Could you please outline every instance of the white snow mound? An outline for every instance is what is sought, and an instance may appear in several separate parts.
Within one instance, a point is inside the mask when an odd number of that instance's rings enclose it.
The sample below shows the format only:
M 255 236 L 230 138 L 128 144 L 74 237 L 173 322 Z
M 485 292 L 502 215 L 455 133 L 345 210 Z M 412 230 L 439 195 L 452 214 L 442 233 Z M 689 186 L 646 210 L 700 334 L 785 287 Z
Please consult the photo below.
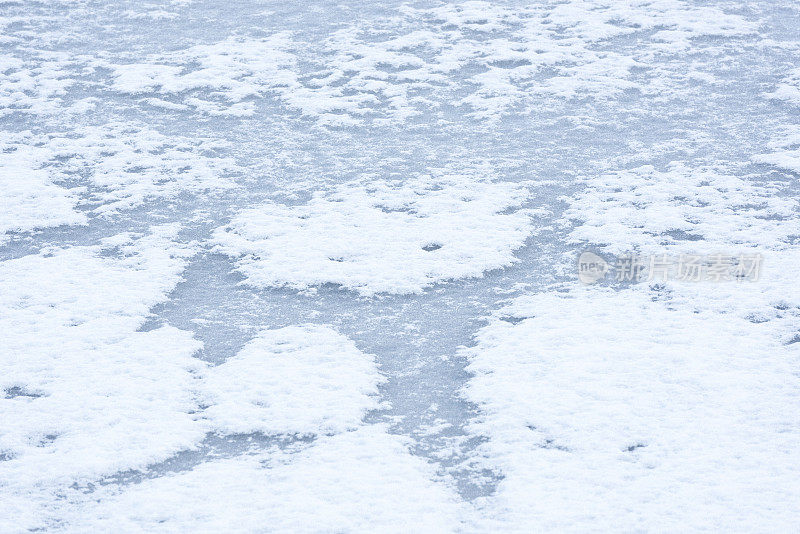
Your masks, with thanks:
M 206 373 L 204 387 L 213 403 L 204 411 L 216 429 L 230 433 L 262 432 L 269 434 L 291 433 L 308 434 L 341 432 L 359 425 L 365 412 L 378 407 L 377 386 L 384 378 L 378 372 L 373 356 L 360 352 L 351 340 L 328 327 L 312 325 L 305 325 L 264 331 L 249 343 L 235 356 Z
M 246 283 L 257 286 L 287 286 L 300 289 L 333 282 L 367 296 L 381 292 L 403 294 L 420 292 L 426 287 L 444 280 L 481 276 L 484 271 L 509 265 L 516 261 L 513 252 L 522 246 L 531 231 L 530 215 L 524 210 L 513 210 L 527 198 L 527 189 L 517 184 L 501 183 L 448 174 L 437 179 L 425 176 L 402 182 L 347 183 L 327 192 L 316 193 L 306 205 L 287 206 L 270 202 L 242 212 L 227 225 L 216 232 L 214 238 L 221 251 L 238 258 L 237 268 L 246 278 Z

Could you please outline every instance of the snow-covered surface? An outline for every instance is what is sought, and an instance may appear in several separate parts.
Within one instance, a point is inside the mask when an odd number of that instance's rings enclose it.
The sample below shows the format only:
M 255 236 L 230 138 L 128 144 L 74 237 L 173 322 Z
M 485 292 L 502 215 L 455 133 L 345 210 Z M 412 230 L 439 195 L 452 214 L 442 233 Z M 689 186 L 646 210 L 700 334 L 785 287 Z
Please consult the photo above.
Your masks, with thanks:
M 787 325 L 778 320 L 755 322 L 744 314 L 697 307 L 698 295 L 676 293 L 661 299 L 640 288 L 618 291 L 602 288 L 521 297 L 502 312 L 525 319 L 515 325 L 499 320 L 480 331 L 468 369 L 475 373 L 465 392 L 485 409 L 474 429 L 491 437 L 483 452 L 506 476 L 487 506 L 496 528 L 525 524 L 549 530 L 613 530 L 622 522 L 634 530 L 680 530 L 688 525 L 699 530 L 790 531 L 798 518 L 795 494 L 800 454 L 797 445 L 797 414 L 789 408 L 800 400 L 800 391 L 792 378 L 800 361 L 800 353 L 785 346 L 785 328 L 800 326 L 797 316 Z
M 161 3 L 56 0 L 0 3 L 0 531 L 279 532 L 794 531 L 800 518 L 800 296 L 800 70 L 800 9 L 794 0 L 635 0 L 308 2 L 185 0 Z M 714 282 L 602 280 L 589 287 L 577 282 L 576 258 L 587 249 L 611 262 L 621 255 L 756 255 L 763 260 L 759 280 Z
M 208 462 L 188 472 L 149 481 L 90 505 L 85 510 L 86 517 L 74 525 L 87 531 L 110 530 L 160 532 L 216 532 L 222 530 L 235 532 L 274 531 L 359 531 L 406 532 L 411 531 L 454 532 L 466 517 L 465 505 L 459 503 L 456 494 L 430 480 L 436 475 L 425 461 L 409 454 L 404 438 L 386 433 L 381 424 L 321 439 L 312 445 L 289 452 L 270 451 L 260 454 L 244 454 L 235 458 Z
M 366 411 L 377 408 L 377 386 L 383 379 L 376 368 L 374 358 L 359 351 L 350 340 L 330 328 L 321 326 L 307 326 L 267 330 L 251 341 L 235 356 L 208 371 L 202 382 L 211 404 L 204 412 L 216 429 L 229 433 L 306 434 L 341 432 L 357 427 Z
M 74 193 L 54 183 L 54 179 L 46 170 L 42 169 L 35 150 L 18 149 L 12 152 L 5 152 L 0 163 L 0 185 L 0 200 L 3 210 L 0 214 L 0 243 L 7 241 L 9 232 L 21 232 L 35 229 L 61 225 L 80 225 L 86 222 L 85 215 L 76 210 L 78 199 Z M 4 141 L 3 146 L 8 146 Z
M 506 212 L 522 203 L 526 196 L 525 189 L 514 184 L 500 184 L 464 176 L 427 176 L 391 182 L 371 180 L 366 184 L 345 184 L 326 194 L 318 194 L 301 206 L 286 206 L 271 202 L 238 214 L 230 224 L 214 234 L 221 251 L 240 258 L 237 269 L 245 275 L 247 283 L 258 286 L 289 286 L 300 289 L 333 282 L 367 295 L 379 292 L 398 293 L 417 293 L 436 282 L 451 279 L 479 276 L 486 270 L 506 266 L 516 261 L 512 251 L 521 247 L 531 231 L 530 215 L 522 211 Z

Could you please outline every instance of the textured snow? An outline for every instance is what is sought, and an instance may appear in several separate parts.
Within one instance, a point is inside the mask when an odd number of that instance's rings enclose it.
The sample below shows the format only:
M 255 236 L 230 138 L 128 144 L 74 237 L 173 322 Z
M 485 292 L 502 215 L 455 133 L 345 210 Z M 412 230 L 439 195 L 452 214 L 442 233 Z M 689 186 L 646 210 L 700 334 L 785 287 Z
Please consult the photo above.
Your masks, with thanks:
M 190 333 L 168 326 L 141 332 L 146 312 L 175 285 L 191 250 L 171 243 L 178 227 L 154 227 L 151 235 L 137 238 L 125 234 L 106 240 L 102 246 L 59 249 L 0 263 L 3 313 L 0 322 L 7 333 L 2 350 L 0 387 L 10 394 L 2 399 L 0 447 L 5 460 L 0 465 L 4 506 L 3 531 L 22 525 L 32 528 L 45 524 L 60 498 L 75 482 L 84 483 L 119 471 L 144 468 L 185 449 L 192 448 L 210 431 L 229 433 L 252 432 L 302 434 L 334 433 L 358 427 L 365 412 L 377 406 L 377 385 L 383 380 L 372 358 L 359 351 L 347 338 L 324 326 L 301 326 L 265 331 L 226 363 L 214 368 L 191 356 L 202 346 Z M 114 251 L 122 257 L 104 257 L 103 251 Z
M 790 531 L 800 512 L 794 497 L 800 466 L 800 420 L 791 408 L 800 400 L 800 387 L 794 379 L 800 358 L 796 332 L 800 329 L 800 294 L 796 282 L 799 254 L 795 243 L 800 221 L 792 180 L 733 174 L 730 169 L 675 163 L 662 170 L 645 165 L 583 178 L 584 189 L 570 198 L 564 217 L 574 225 L 568 239 L 608 253 L 697 254 L 745 252 L 762 254 L 764 267 L 757 283 L 640 283 L 628 288 L 582 287 L 573 282 L 553 286 L 550 291 L 516 297 L 476 334 L 476 345 L 463 351 L 472 373 L 463 394 L 482 408 L 472 430 L 488 439 L 479 449 L 486 462 L 504 475 L 495 495 L 480 502 L 483 529 L 609 531 L 623 524 L 634 530 L 705 530 Z M 776 154 L 752 156 L 752 160 L 792 170 Z M 793 146 L 797 138 L 784 134 L 771 147 Z
M 324 126 L 400 123 L 424 113 L 441 113 L 441 95 L 449 96 L 447 104 L 467 107 L 475 118 L 494 121 L 519 106 L 538 106 L 537 99 L 544 95 L 560 98 L 609 98 L 633 89 L 651 92 L 663 91 L 663 87 L 645 87 L 631 79 L 631 69 L 644 67 L 643 61 L 659 53 L 680 51 L 690 46 L 690 39 L 704 36 L 723 37 L 754 33 L 755 25 L 742 17 L 707 6 L 695 6 L 675 0 L 625 2 L 579 2 L 509 7 L 478 0 L 423 9 L 404 5 L 396 15 L 339 29 L 321 42 L 304 42 L 285 30 L 259 39 L 233 37 L 208 45 L 200 45 L 123 64 L 99 63 L 113 71 L 115 90 L 132 94 L 170 94 L 178 96 L 184 104 L 202 113 L 243 116 L 256 113 L 248 97 L 275 95 L 288 107 Z M 593 44 L 641 30 L 652 30 L 652 36 L 634 56 L 589 48 Z M 213 90 L 214 99 L 193 95 L 202 89 Z M 302 53 L 313 50 L 313 61 L 304 66 Z
M 261 94 L 274 88 L 293 87 L 297 84 L 296 75 L 290 68 L 297 62 L 295 55 L 283 51 L 291 42 L 287 33 L 280 33 L 266 39 L 248 40 L 231 38 L 211 45 L 199 45 L 163 58 L 150 58 L 150 62 L 108 66 L 113 70 L 114 82 L 113 88 L 121 92 L 134 94 L 149 93 L 184 93 L 199 89 L 213 89 L 231 103 L 219 109 L 219 114 L 252 115 L 253 109 L 241 101 L 248 97 Z M 213 102 L 188 96 L 184 101 L 197 110 L 213 114 L 217 108 Z M 196 68 L 186 73 L 183 65 L 186 61 L 196 63 Z M 179 63 L 174 65 L 160 61 Z
M 88 201 L 99 204 L 97 212 L 107 215 L 119 210 L 132 208 L 155 198 L 171 198 L 186 192 L 209 192 L 232 187 L 234 183 L 225 175 L 237 169 L 231 158 L 221 158 L 207 155 L 226 145 L 222 142 L 205 138 L 188 139 L 174 136 L 166 136 L 144 126 L 111 122 L 101 127 L 87 127 L 68 134 L 52 133 L 37 141 L 46 144 L 42 151 L 51 158 L 68 159 L 67 173 L 87 173 L 93 191 Z
M 488 529 L 609 530 L 623 523 L 636 530 L 691 529 L 791 530 L 800 512 L 794 497 L 800 462 L 797 446 L 800 422 L 791 409 L 800 400 L 800 387 L 792 378 L 800 361 L 796 333 L 800 327 L 800 293 L 795 282 L 800 253 L 791 244 L 799 227 L 795 200 L 771 195 L 782 189 L 779 183 L 758 184 L 713 170 L 675 166 L 663 173 L 647 166 L 587 179 L 587 188 L 573 198 L 565 216 L 581 221 L 570 237 L 614 254 L 635 250 L 645 253 L 717 252 L 726 246 L 762 254 L 765 268 L 758 283 L 698 284 L 671 282 L 635 285 L 629 289 L 581 288 L 569 283 L 550 292 L 518 297 L 476 335 L 477 345 L 464 352 L 474 377 L 466 384 L 465 395 L 483 409 L 472 429 L 489 440 L 480 448 L 487 461 L 505 475 L 493 497 L 483 502 Z
M 786 187 L 778 183 L 760 183 L 731 174 L 722 169 L 697 167 L 689 168 L 683 163 L 673 163 L 666 171 L 658 171 L 650 165 L 586 178 L 588 187 L 573 198 L 565 216 L 580 223 L 569 235 L 576 242 L 590 243 L 615 253 L 629 252 L 634 249 L 648 253 L 688 252 L 704 246 L 708 254 L 720 247 L 736 247 L 740 249 L 760 245 L 768 246 L 784 241 L 797 232 L 796 212 L 798 205 L 796 198 L 771 195 Z M 691 241 L 674 237 L 676 231 L 679 236 L 690 236 Z M 767 162 L 768 156 L 759 156 L 756 160 Z
M 362 532 L 715 531 L 792 532 L 800 519 L 800 431 L 798 373 L 800 342 L 800 185 L 800 73 L 797 62 L 800 10 L 794 0 L 624 0 L 305 2 L 182 0 L 160 3 L 54 0 L 0 3 L 0 509 L 1 532 Z M 588 249 L 611 261 L 619 254 L 759 254 L 763 261 L 758 281 L 703 282 L 599 280 L 593 287 L 578 285 L 574 260 Z
M 0 448 L 6 461 L 0 462 L 0 491 L 6 512 L 2 514 L 3 530 L 37 527 L 47 514 L 35 504 L 57 500 L 58 493 L 75 482 L 92 480 L 100 476 L 153 463 L 195 443 L 205 434 L 190 412 L 197 406 L 193 392 L 193 375 L 203 364 L 191 356 L 200 346 L 190 333 L 169 326 L 146 332 L 137 331 L 149 311 L 177 283 L 188 249 L 168 244 L 177 227 L 156 227 L 151 235 L 134 240 L 124 235 L 112 243 L 126 255 L 121 259 L 101 257 L 101 246 L 57 249 L 0 263 L 3 343 L 0 349 L 0 388 L 11 394 L 2 398 Z
M 41 163 L 35 151 L 27 150 L 22 146 L 5 152 L 0 163 L 0 205 L 3 209 L 0 213 L 0 244 L 4 241 L 8 232 L 18 232 L 59 225 L 85 224 L 86 216 L 76 210 L 78 199 L 74 193 L 54 183 L 53 177 L 45 170 L 41 168 Z M 0 146 L 7 147 L 10 143 L 0 141 Z
M 476 425 L 476 430 L 492 437 L 484 451 L 506 475 L 490 505 L 497 527 L 591 530 L 612 529 L 621 522 L 636 530 L 697 528 L 790 531 L 799 511 L 794 494 L 800 458 L 796 445 L 800 430 L 795 412 L 784 409 L 800 400 L 800 387 L 788 378 L 798 364 L 799 350 L 784 346 L 772 323 L 754 323 L 743 315 L 695 309 L 696 300 L 679 295 L 664 303 L 645 289 L 617 291 L 601 289 L 522 297 L 502 312 L 525 319 L 516 325 L 497 320 L 479 333 L 469 369 L 476 374 L 466 389 L 468 397 L 484 406 L 485 415 Z
M 24 60 L 12 55 L 5 55 L 0 61 L 0 117 L 16 112 L 47 115 L 61 112 L 61 97 L 74 82 L 66 72 L 65 67 L 69 60 L 67 53 L 44 52 Z
M 783 100 L 795 105 L 800 105 L 800 69 L 792 69 L 787 75 L 777 86 L 773 92 L 768 94 L 769 97 L 780 100 Z
M 755 155 L 752 159 L 758 163 L 773 165 L 781 169 L 796 173 L 800 173 L 800 131 L 796 130 L 791 130 L 778 136 L 769 143 L 769 145 L 772 151 L 768 153 Z
M 208 193 L 234 187 L 229 175 L 238 169 L 230 158 L 220 158 L 207 155 L 225 145 L 212 139 L 184 139 L 166 136 L 146 127 L 110 122 L 102 127 L 84 127 L 72 132 L 54 132 L 36 135 L 29 133 L 3 136 L 0 145 L 4 152 L 0 167 L 3 188 L 0 193 L 3 209 L 0 219 L 0 232 L 21 231 L 60 225 L 85 224 L 87 219 L 83 209 L 93 207 L 95 212 L 106 216 L 157 199 L 169 199 L 190 191 Z M 53 167 L 57 161 L 59 165 L 58 171 Z
M 463 509 L 452 490 L 434 480 L 435 474 L 424 461 L 409 454 L 405 439 L 387 434 L 379 424 L 321 439 L 309 447 L 290 454 L 256 454 L 206 463 L 189 472 L 148 481 L 86 508 L 86 517 L 74 525 L 77 530 L 111 530 L 161 532 L 212 532 L 223 530 L 235 532 L 272 531 L 364 531 L 376 529 L 387 532 L 406 532 L 410 530 L 433 532 L 453 532 L 464 518 Z
M 357 427 L 368 410 L 377 408 L 377 385 L 383 381 L 372 357 L 359 351 L 350 340 L 328 327 L 309 325 L 265 331 L 249 342 L 239 353 L 222 364 L 209 370 L 202 382 L 211 405 L 203 412 L 215 429 L 228 433 L 262 432 L 269 434 L 293 433 L 308 434 L 340 432 Z
M 527 196 L 525 187 L 460 175 L 420 176 L 405 180 L 360 182 L 345 184 L 328 193 L 317 193 L 304 205 L 286 206 L 271 202 L 238 214 L 229 225 L 217 231 L 214 237 L 221 251 L 238 258 L 237 266 L 249 284 L 260 286 L 288 286 L 300 289 L 326 283 L 335 283 L 369 296 L 377 292 L 416 293 L 436 282 L 451 279 L 480 276 L 483 271 L 508 265 L 515 261 L 513 251 L 521 247 L 531 230 L 530 215 L 523 210 L 508 210 L 518 206 Z

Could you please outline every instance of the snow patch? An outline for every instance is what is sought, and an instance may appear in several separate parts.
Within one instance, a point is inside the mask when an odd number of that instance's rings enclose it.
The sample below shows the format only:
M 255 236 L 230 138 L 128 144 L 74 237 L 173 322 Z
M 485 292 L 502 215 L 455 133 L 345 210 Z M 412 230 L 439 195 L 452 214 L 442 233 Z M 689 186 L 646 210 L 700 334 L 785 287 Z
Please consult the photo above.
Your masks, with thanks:
M 608 173 L 598 177 L 586 177 L 587 188 L 570 199 L 570 207 L 565 213 L 565 219 L 580 223 L 569 235 L 574 243 L 588 243 L 613 253 L 636 251 L 648 253 L 671 253 L 702 249 L 703 253 L 719 252 L 714 247 L 734 247 L 773 246 L 786 241 L 797 232 L 796 224 L 791 218 L 798 205 L 794 198 L 772 194 L 780 188 L 774 184 L 761 184 L 712 168 L 693 168 L 678 162 L 665 171 L 659 171 L 650 166 Z M 675 232 L 696 237 L 697 242 L 681 240 L 668 235 Z
M 86 224 L 86 216 L 77 211 L 78 198 L 75 192 L 54 183 L 54 176 L 47 170 L 42 168 L 42 162 L 36 149 L 24 145 L 25 137 L 5 135 L 0 140 L 0 245 L 7 237 L 6 232 L 19 232 L 61 225 Z
M 123 235 L 106 246 L 117 249 L 122 258 L 102 257 L 103 246 L 56 249 L 0 263 L 0 327 L 5 333 L 0 349 L 0 390 L 32 391 L 36 395 L 4 395 L 0 400 L 0 449 L 7 460 L 0 463 L 0 498 L 9 508 L 0 521 L 0 530 L 12 531 L 27 525 L 33 528 L 46 520 L 49 513 L 35 504 L 50 508 L 62 488 L 121 470 L 147 466 L 193 445 L 206 434 L 191 413 L 196 407 L 193 373 L 202 367 L 192 355 L 201 345 L 190 334 L 168 326 L 145 332 L 137 331 L 152 306 L 162 300 L 179 279 L 186 257 L 192 252 L 171 242 L 177 226 L 154 227 L 152 235 L 133 240 Z
M 532 230 L 530 216 L 525 210 L 513 210 L 527 198 L 527 188 L 517 184 L 494 182 L 461 175 L 419 176 L 403 181 L 348 182 L 328 192 L 319 192 L 305 205 L 287 206 L 271 202 L 241 212 L 226 226 L 217 230 L 213 237 L 219 249 L 237 259 L 237 270 L 245 276 L 247 283 L 257 286 L 287 286 L 300 289 L 327 283 L 334 283 L 368 296 L 377 293 L 419 293 L 426 287 L 444 280 L 481 276 L 484 271 L 509 265 L 516 261 L 512 252 L 522 246 Z
M 379 532 L 454 532 L 464 517 L 464 509 L 451 489 L 441 482 L 434 481 L 435 475 L 431 466 L 408 452 L 406 438 L 388 434 L 383 425 L 372 425 L 358 430 L 320 439 L 308 448 L 286 455 L 274 450 L 269 454 L 255 454 L 204 463 L 189 472 L 146 481 L 98 504 L 89 504 L 72 527 L 79 531 L 115 530 L 161 532 L 213 531 L 252 532 L 267 528 L 272 531 Z
M 366 411 L 378 407 L 377 385 L 384 380 L 377 370 L 374 358 L 359 351 L 353 342 L 329 327 L 306 325 L 263 331 L 235 356 L 206 372 L 202 385 L 211 405 L 203 412 L 216 429 L 226 433 L 313 434 L 342 432 L 357 427 Z
M 769 143 L 772 152 L 764 154 L 755 155 L 752 159 L 754 162 L 772 165 L 776 167 L 793 173 L 800 174 L 800 130 L 792 129 L 784 132 Z
M 253 103 L 244 99 L 273 96 L 284 105 L 325 126 L 343 126 L 397 124 L 419 115 L 441 112 L 445 106 L 464 106 L 477 120 L 496 121 L 516 109 L 541 106 L 542 100 L 584 98 L 604 100 L 631 90 L 654 93 L 663 91 L 673 80 L 662 78 L 650 87 L 631 79 L 632 67 L 644 68 L 654 55 L 682 53 L 698 36 L 733 37 L 754 33 L 757 26 L 739 15 L 729 14 L 717 8 L 695 6 L 677 0 L 639 1 L 622 4 L 582 1 L 511 8 L 479 1 L 417 9 L 406 5 L 380 19 L 339 28 L 317 42 L 301 42 L 297 34 L 283 31 L 264 38 L 231 37 L 213 44 L 197 45 L 181 51 L 149 56 L 142 62 L 123 64 L 104 63 L 113 71 L 113 88 L 129 94 L 175 94 L 183 99 L 182 103 L 203 113 L 238 116 L 255 114 Z M 603 46 L 608 40 L 636 33 L 642 39 L 636 52 L 614 53 Z
M 503 313 L 525 319 L 515 325 L 497 319 L 478 333 L 476 346 L 465 352 L 471 360 L 468 370 L 475 374 L 466 387 L 466 398 L 479 404 L 485 414 L 472 430 L 490 439 L 481 449 L 490 464 L 504 474 L 495 496 L 486 500 L 484 509 L 494 528 L 523 530 L 612 530 L 623 523 L 634 530 L 731 528 L 789 530 L 800 510 L 794 497 L 798 489 L 800 418 L 787 408 L 800 402 L 800 386 L 793 378 L 800 359 L 798 349 L 782 343 L 779 334 L 788 324 L 768 322 L 754 323 L 743 314 L 729 311 L 739 301 L 755 303 L 740 291 L 730 291 L 722 301 L 711 296 L 720 290 L 697 284 L 685 295 L 675 286 L 666 290 L 672 297 L 660 297 L 643 286 L 623 291 L 595 288 L 527 296 L 515 300 Z M 697 304 L 722 303 L 727 310 Z M 800 326 L 796 316 L 789 326 Z
M 800 106 L 800 68 L 791 70 L 777 86 L 774 92 L 766 94 L 768 97 L 777 100 L 781 100 L 796 106 Z

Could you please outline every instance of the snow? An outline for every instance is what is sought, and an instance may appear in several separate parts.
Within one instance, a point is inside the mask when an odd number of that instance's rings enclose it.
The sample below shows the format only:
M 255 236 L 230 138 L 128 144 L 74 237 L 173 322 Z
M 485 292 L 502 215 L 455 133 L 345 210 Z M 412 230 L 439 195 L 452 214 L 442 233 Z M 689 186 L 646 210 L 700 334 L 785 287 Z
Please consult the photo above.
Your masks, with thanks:
M 267 528 L 277 531 L 315 530 L 362 531 L 376 529 L 387 532 L 405 532 L 409 530 L 454 532 L 463 517 L 462 508 L 451 490 L 433 480 L 435 474 L 425 462 L 409 454 L 404 439 L 387 433 L 380 424 L 326 438 L 291 454 L 253 454 L 207 463 L 189 472 L 149 481 L 86 508 L 87 518 L 75 524 L 78 530 L 120 529 L 128 531 L 172 532 L 229 530 L 233 532 L 250 532 Z
M 114 81 L 113 88 L 121 92 L 133 94 L 152 93 L 184 93 L 198 89 L 215 89 L 228 103 L 224 108 L 226 114 L 242 108 L 233 103 L 240 103 L 244 98 L 277 88 L 296 85 L 296 76 L 290 68 L 297 61 L 293 55 L 282 50 L 291 42 L 288 34 L 280 33 L 265 39 L 247 40 L 231 38 L 212 45 L 197 45 L 179 53 L 150 58 L 151 62 L 107 66 L 113 70 Z M 190 97 L 186 103 L 201 111 L 213 109 L 213 102 Z M 197 69 L 186 72 L 183 65 L 187 62 L 197 63 Z M 165 64 L 160 61 L 170 61 L 180 63 L 176 65 Z
M 622 523 L 634 530 L 791 530 L 800 512 L 794 498 L 800 461 L 796 444 L 800 432 L 800 419 L 789 409 L 800 400 L 800 388 L 793 379 L 800 357 L 796 334 L 800 325 L 800 295 L 796 286 L 798 209 L 793 180 L 742 174 L 731 168 L 672 162 L 660 170 L 651 165 L 613 170 L 581 178 L 585 188 L 568 198 L 563 223 L 571 228 L 568 240 L 606 254 L 761 253 L 764 267 L 758 282 L 699 283 L 671 281 L 633 284 L 629 287 L 582 287 L 572 281 L 510 300 L 475 336 L 476 345 L 462 351 L 473 376 L 462 390 L 466 398 L 480 406 L 481 414 L 471 427 L 487 440 L 478 450 L 486 466 L 503 474 L 495 495 L 480 500 L 481 527 L 490 530 L 614 530 Z M 753 155 L 751 160 L 793 170 L 778 150 L 770 155 Z M 785 134 L 769 144 L 775 148 L 794 146 L 796 136 Z
M 108 215 L 120 210 L 133 208 L 155 198 L 172 198 L 188 191 L 209 193 L 234 187 L 229 175 L 237 170 L 235 162 L 229 158 L 215 157 L 211 154 L 225 146 L 224 142 L 210 138 L 187 139 L 176 136 L 166 136 L 145 126 L 110 122 L 101 127 L 86 127 L 70 133 L 51 133 L 39 141 L 47 145 L 42 150 L 51 160 L 57 158 L 68 159 L 68 172 L 73 174 L 87 173 L 92 189 L 91 203 L 101 204 L 94 209 L 101 214 Z
M 793 69 L 783 78 L 772 93 L 768 93 L 768 97 L 778 100 L 783 100 L 795 105 L 800 105 L 800 69 Z
M 53 504 L 59 491 L 77 482 L 156 462 L 202 439 L 204 432 L 190 412 L 196 405 L 192 376 L 203 364 L 191 356 L 200 346 L 190 333 L 169 326 L 145 332 L 137 331 L 149 311 L 176 284 L 189 250 L 168 243 L 178 229 L 172 225 L 153 228 L 153 234 L 136 239 L 123 236 L 113 244 L 126 256 L 121 259 L 103 258 L 100 246 L 53 249 L 38 255 L 30 255 L 0 263 L 0 278 L 4 342 L 0 348 L 0 386 L 7 394 L 2 402 L 0 448 L 7 460 L 0 463 L 0 492 L 8 512 L 2 514 L 2 530 L 39 527 L 48 512 L 37 507 L 37 501 Z
M 793 215 L 798 207 L 797 200 L 786 196 L 772 196 L 773 191 L 781 190 L 781 184 L 758 183 L 732 174 L 722 169 L 705 168 L 697 166 L 690 168 L 680 163 L 673 163 L 666 171 L 659 171 L 649 165 L 586 178 L 588 187 L 573 198 L 565 216 L 580 223 L 570 234 L 572 241 L 595 244 L 613 253 L 629 252 L 634 249 L 650 253 L 686 252 L 702 248 L 709 253 L 723 247 L 740 249 L 761 245 L 766 247 L 786 240 L 797 231 Z M 675 232 L 699 242 L 686 242 L 686 237 L 675 237 Z M 765 157 L 755 158 L 762 162 Z
M 443 280 L 480 276 L 483 271 L 508 265 L 515 261 L 513 251 L 521 247 L 531 230 L 530 215 L 523 210 L 514 210 L 528 195 L 522 185 L 496 183 L 480 177 L 446 174 L 439 176 L 421 176 L 405 180 L 359 182 L 343 184 L 329 193 L 317 193 L 305 205 L 285 206 L 272 202 L 239 213 L 229 225 L 216 231 L 215 238 L 220 251 L 238 258 L 237 267 L 249 284 L 259 286 L 288 286 L 301 289 L 327 283 L 334 283 L 368 296 L 378 292 L 399 293 L 419 293 L 426 287 Z
M 16 112 L 20 112 L 41 115 L 47 115 L 60 112 L 60 98 L 75 81 L 66 75 L 65 65 L 69 60 L 64 53 L 44 53 L 36 57 L 28 58 L 24 61 L 12 55 L 6 56 L 0 59 L 0 117 Z
M 796 130 L 791 130 L 776 136 L 768 145 L 773 150 L 768 153 L 756 155 L 752 158 L 754 162 L 772 165 L 781 169 L 796 173 L 800 173 L 800 133 Z
M 430 8 L 402 7 L 400 14 L 339 29 L 321 42 L 304 42 L 291 32 L 280 31 L 258 39 L 235 37 L 164 54 L 153 54 L 134 63 L 116 64 L 103 61 L 98 64 L 113 71 L 115 90 L 131 94 L 173 94 L 198 112 L 221 115 L 248 116 L 256 112 L 242 99 L 275 94 L 285 105 L 325 127 L 403 123 L 424 113 L 441 113 L 442 104 L 434 100 L 436 93 L 446 95 L 445 102 L 469 108 L 473 117 L 493 122 L 519 105 L 536 106 L 542 94 L 562 99 L 590 97 L 604 100 L 630 90 L 653 91 L 631 79 L 631 69 L 647 67 L 639 61 L 665 51 L 674 52 L 690 47 L 692 39 L 705 36 L 732 37 L 754 33 L 755 25 L 741 16 L 673 0 L 632 2 L 624 4 L 579 1 L 543 6 L 506 7 L 479 0 Z M 590 45 L 636 31 L 656 30 L 643 50 L 631 57 L 614 52 L 591 50 Z M 310 48 L 319 56 L 309 66 L 301 55 Z M 214 100 L 190 95 L 211 88 Z M 476 71 L 480 73 L 464 77 L 457 74 Z
M 793 531 L 798 522 L 800 313 L 799 92 L 800 9 L 791 0 L 598 0 L 281 3 L 180 0 L 162 3 L 63 1 L 2 3 L 0 18 L 0 531 L 269 532 Z M 582 286 L 575 260 L 586 251 L 613 264 L 621 255 L 756 255 L 763 260 L 758 279 L 736 281 L 618 280 L 611 274 Z
M 41 228 L 61 225 L 86 224 L 86 217 L 75 209 L 79 200 L 74 193 L 54 183 L 53 177 L 45 170 L 40 167 L 42 163 L 34 150 L 26 150 L 24 146 L 13 146 L 18 143 L 0 141 L 2 147 L 13 147 L 11 151 L 6 151 L 0 165 L 0 207 L 0 245 L 6 238 L 5 233 L 27 231 Z
M 293 433 L 302 434 L 335 433 L 355 428 L 368 410 L 378 408 L 377 385 L 384 380 L 377 370 L 373 357 L 360 352 L 350 340 L 326 326 L 306 325 L 264 331 L 251 341 L 235 356 L 208 371 L 202 381 L 210 406 L 203 412 L 216 430 L 227 433 L 242 433 L 261 432 L 269 434 Z
M 162 227 L 139 239 L 124 235 L 106 241 L 106 247 L 75 247 L 4 262 L 0 271 L 4 311 L 2 326 L 9 333 L 2 354 L 2 388 L 9 393 L 3 400 L 1 449 L 7 460 L 0 465 L 4 482 L 0 488 L 7 507 L 2 530 L 12 530 L 17 525 L 39 526 L 69 486 L 121 471 L 146 467 L 187 448 L 193 448 L 209 432 L 325 435 L 357 429 L 366 410 L 377 408 L 377 385 L 383 381 L 372 358 L 356 349 L 352 342 L 328 327 L 308 325 L 264 331 L 238 354 L 219 366 L 210 367 L 192 356 L 202 345 L 187 332 L 168 326 L 146 331 L 139 330 L 148 309 L 174 285 L 190 250 L 168 243 L 178 228 Z M 374 436 L 385 472 L 383 492 L 393 491 L 396 483 L 413 484 L 428 471 L 422 461 L 411 457 L 389 460 L 405 451 L 402 438 Z M 373 454 L 373 432 L 364 430 L 341 443 L 333 440 L 330 451 L 320 445 L 322 457 L 311 456 L 306 471 L 313 474 L 315 462 L 331 462 L 340 452 L 358 446 Z M 238 492 L 253 492 L 251 485 L 270 484 L 261 473 L 250 473 L 244 480 L 224 466 L 235 461 L 221 464 Z M 438 501 L 408 502 L 430 516 L 447 495 L 446 490 L 429 490 Z M 369 459 L 350 489 L 368 500 L 374 488 L 363 488 L 362 479 L 373 474 Z M 292 484 L 308 485 L 309 480 L 292 482 L 272 506 L 284 506 Z M 121 259 L 105 258 L 98 254 L 110 248 L 124 255 Z M 207 495 L 192 505 L 204 508 Z M 353 463 L 365 462 L 356 451 Z M 217 514 L 231 512 L 222 505 Z M 377 514 L 399 513 L 394 508 Z
M 470 370 L 476 375 L 465 388 L 468 397 L 482 406 L 485 414 L 474 427 L 491 438 L 482 451 L 506 474 L 488 508 L 495 529 L 610 530 L 621 522 L 636 530 L 696 528 L 790 531 L 799 511 L 793 491 L 800 461 L 795 443 L 800 429 L 796 415 L 785 407 L 798 403 L 800 389 L 789 377 L 796 368 L 800 351 L 782 343 L 772 322 L 756 323 L 739 314 L 697 309 L 697 301 L 680 295 L 664 298 L 644 287 L 627 290 L 589 289 L 521 297 L 502 312 L 524 320 L 515 325 L 497 319 L 477 335 L 478 345 L 470 350 Z

